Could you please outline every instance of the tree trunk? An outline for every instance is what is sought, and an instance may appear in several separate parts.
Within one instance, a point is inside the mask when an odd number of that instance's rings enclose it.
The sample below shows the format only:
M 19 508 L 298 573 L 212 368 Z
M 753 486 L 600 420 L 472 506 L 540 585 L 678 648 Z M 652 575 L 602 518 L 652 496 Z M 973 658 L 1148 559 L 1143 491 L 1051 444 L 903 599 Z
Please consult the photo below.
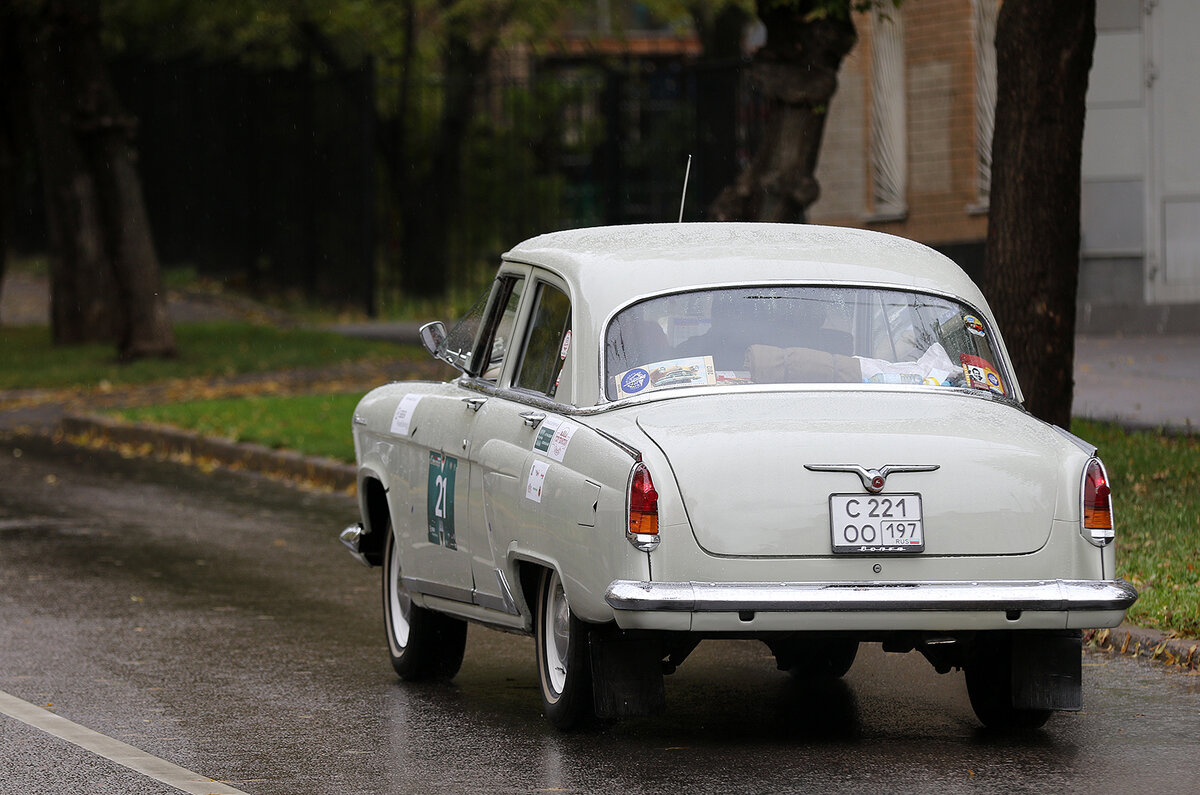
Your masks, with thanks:
M 11 215 L 11 197 L 15 190 L 14 142 L 11 128 L 15 103 L 13 95 L 13 84 L 10 80 L 0 80 L 0 299 L 3 299 L 3 287 L 7 257 L 9 233 L 8 225 Z M 13 60 L 13 45 L 12 26 L 4 13 L 0 10 L 0 74 L 12 76 L 15 72 Z
M 66 83 L 64 62 L 76 46 L 68 30 L 52 21 L 46 7 L 41 14 L 21 20 L 21 48 L 28 85 L 29 113 L 34 134 L 46 214 L 51 295 L 50 318 L 52 338 L 56 344 L 109 343 L 116 340 L 115 285 L 105 256 L 100 226 L 96 186 L 68 123 L 73 100 Z
M 13 177 L 12 148 L 3 120 L 0 120 L 0 300 L 2 302 L 4 279 L 7 260 L 8 238 L 8 223 L 10 215 L 10 202 L 8 197 L 12 195 L 14 183 Z M 0 95 L 0 107 L 5 106 L 4 97 Z M 5 319 L 0 315 L 0 323 Z
M 767 29 L 768 43 L 758 52 L 750 74 L 768 104 L 768 118 L 761 143 L 751 163 L 733 184 L 721 191 L 708 213 L 714 220 L 752 220 L 786 222 L 805 222 L 807 208 L 820 196 L 815 171 L 828 110 L 837 86 L 837 74 L 842 60 L 858 40 L 847 2 L 845 12 L 813 16 L 815 8 L 829 5 L 818 0 L 803 0 L 787 4 L 766 0 L 758 0 L 758 14 Z
M 118 352 L 122 360 L 175 355 L 175 341 L 139 177 L 136 170 L 132 148 L 124 134 L 111 127 L 100 127 L 85 145 L 100 191 L 102 216 L 118 298 Z
M 737 151 L 738 101 L 743 63 L 742 39 L 745 26 L 752 18 L 748 11 L 736 4 L 723 5 L 716 10 L 706 1 L 689 3 L 689 10 L 702 47 L 696 91 L 696 105 L 699 116 L 708 122 L 697 126 L 697 155 L 692 177 L 696 186 L 693 190 L 705 206 L 711 205 L 717 191 L 734 182 L 738 176 Z
M 1007 335 L 1006 341 L 1030 411 L 1036 416 L 1064 427 L 1069 425 L 1072 400 L 1076 292 L 1079 266 L 1081 158 L 1087 84 L 1095 38 L 1095 0 L 1004 0 L 997 21 L 997 104 L 992 150 L 992 176 L 984 287 L 988 300 Z
M 29 138 L 28 130 L 20 122 L 26 120 L 27 90 L 21 77 L 23 73 L 19 45 L 17 17 L 11 8 L 0 6 L 0 299 L 2 294 L 13 216 L 13 197 L 16 192 L 18 165 L 17 153 L 23 140 Z
M 121 359 L 174 355 L 175 344 L 130 140 L 134 122 L 119 108 L 100 46 L 98 0 L 44 0 L 26 21 L 22 46 L 30 90 L 30 109 L 44 188 L 50 242 L 52 335 L 55 343 L 116 342 Z

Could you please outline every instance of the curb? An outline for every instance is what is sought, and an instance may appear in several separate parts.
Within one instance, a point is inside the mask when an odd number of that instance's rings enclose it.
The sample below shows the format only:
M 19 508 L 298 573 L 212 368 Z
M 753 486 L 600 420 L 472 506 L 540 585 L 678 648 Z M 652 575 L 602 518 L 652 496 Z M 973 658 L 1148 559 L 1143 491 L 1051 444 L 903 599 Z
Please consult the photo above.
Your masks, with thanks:
M 1200 669 L 1200 640 L 1171 637 L 1161 631 L 1124 624 L 1116 628 L 1085 631 L 1083 640 L 1086 647 L 1100 651 L 1120 654 L 1149 661 L 1156 661 L 1164 665 L 1189 671 Z
M 70 443 L 85 447 L 132 448 L 136 455 L 154 455 L 184 463 L 217 465 L 228 469 L 252 471 L 266 476 L 301 482 L 319 489 L 352 493 L 356 490 L 357 471 L 355 466 L 330 459 L 270 448 L 261 445 L 208 437 L 166 426 L 143 424 L 133 425 L 94 415 L 66 415 L 61 420 L 62 436 Z

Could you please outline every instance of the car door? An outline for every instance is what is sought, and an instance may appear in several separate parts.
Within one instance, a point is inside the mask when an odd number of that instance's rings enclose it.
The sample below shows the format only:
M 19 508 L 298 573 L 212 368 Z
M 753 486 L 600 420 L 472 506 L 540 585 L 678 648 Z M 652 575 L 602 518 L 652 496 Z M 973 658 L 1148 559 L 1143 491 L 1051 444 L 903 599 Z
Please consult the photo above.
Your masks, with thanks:
M 519 331 L 521 343 L 514 359 L 506 370 L 499 394 L 489 398 L 477 411 L 471 435 L 472 461 L 471 543 L 476 603 L 507 612 L 516 612 L 504 566 L 507 541 L 519 535 L 520 528 L 539 524 L 541 510 L 541 484 L 547 474 L 548 462 L 534 454 L 536 449 L 547 450 L 561 419 L 551 410 L 560 393 L 569 394 L 571 318 L 571 304 L 564 284 L 548 273 L 535 273 L 529 286 L 529 311 L 521 313 L 526 319 Z
M 393 469 L 388 496 L 398 540 L 404 545 L 405 577 L 413 590 L 459 601 L 470 601 L 472 589 L 468 536 L 465 529 L 468 507 L 469 470 L 462 457 L 461 445 L 469 426 L 457 388 L 447 385 L 445 389 L 408 393 L 398 404 L 390 432 L 392 447 L 388 455 L 389 467 Z
M 444 344 L 448 352 L 463 363 L 467 372 L 443 394 L 426 394 L 413 404 L 411 419 L 403 425 L 413 427 L 405 470 L 413 473 L 408 515 L 399 521 L 407 521 L 411 546 L 406 576 L 415 590 L 467 603 L 474 601 L 474 581 L 472 561 L 474 534 L 470 532 L 472 479 L 478 477 L 471 465 L 471 440 L 476 414 L 488 399 L 477 387 L 498 383 L 514 345 L 526 278 L 524 273 L 500 273 L 481 311 L 469 313 L 449 334 Z

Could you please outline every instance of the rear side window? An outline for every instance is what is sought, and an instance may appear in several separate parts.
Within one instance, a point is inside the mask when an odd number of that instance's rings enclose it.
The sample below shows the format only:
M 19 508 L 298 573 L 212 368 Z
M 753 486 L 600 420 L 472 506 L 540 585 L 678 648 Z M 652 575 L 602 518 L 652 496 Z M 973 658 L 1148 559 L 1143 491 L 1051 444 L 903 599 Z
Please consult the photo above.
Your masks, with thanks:
M 516 387 L 545 395 L 553 398 L 557 391 L 560 376 L 570 348 L 570 301 L 564 293 L 552 285 L 543 282 L 538 285 L 521 366 L 514 383 Z

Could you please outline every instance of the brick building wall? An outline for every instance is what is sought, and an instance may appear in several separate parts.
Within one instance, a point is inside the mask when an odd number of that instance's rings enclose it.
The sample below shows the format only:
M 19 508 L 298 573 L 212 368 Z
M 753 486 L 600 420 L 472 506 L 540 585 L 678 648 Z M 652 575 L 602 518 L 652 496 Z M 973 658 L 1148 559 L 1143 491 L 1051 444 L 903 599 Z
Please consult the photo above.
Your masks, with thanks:
M 876 22 L 866 13 L 855 16 L 860 42 L 843 64 L 828 121 L 817 175 L 823 193 L 810 212 L 811 222 L 877 229 L 941 247 L 981 246 L 986 237 L 986 204 L 980 197 L 975 128 L 975 50 L 974 24 L 971 0 L 921 0 L 887 13 L 903 15 L 907 150 L 906 212 L 900 220 L 878 219 L 872 191 L 871 136 L 871 76 L 872 38 Z

